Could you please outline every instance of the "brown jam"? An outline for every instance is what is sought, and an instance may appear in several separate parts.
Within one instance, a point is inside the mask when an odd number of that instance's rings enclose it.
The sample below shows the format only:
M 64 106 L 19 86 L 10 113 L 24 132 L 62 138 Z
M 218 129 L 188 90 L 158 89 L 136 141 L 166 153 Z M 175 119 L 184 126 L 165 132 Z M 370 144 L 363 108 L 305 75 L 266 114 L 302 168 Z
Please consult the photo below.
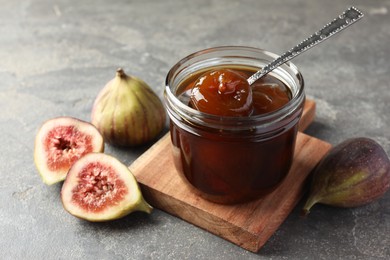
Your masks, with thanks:
M 199 191 L 201 196 L 209 200 L 220 203 L 236 203 L 250 200 L 271 192 L 281 182 L 288 172 L 291 165 L 299 116 L 294 116 L 298 118 L 287 125 L 283 121 L 275 123 L 272 130 L 260 133 L 255 129 L 250 129 L 236 133 L 231 131 L 211 131 L 205 126 L 196 126 L 196 131 L 191 130 L 191 126 L 187 127 L 180 127 L 176 124 L 171 122 L 171 137 L 174 149 L 174 157 L 176 166 L 188 182 Z M 251 86 L 247 86 L 246 79 L 257 70 L 251 67 L 230 67 L 211 68 L 191 75 L 183 81 L 178 88 L 177 96 L 184 103 L 203 112 L 225 117 L 251 117 L 268 113 L 280 109 L 291 100 L 291 91 L 282 81 L 270 75 L 266 75 Z
M 184 90 L 190 92 L 190 100 L 189 105 L 199 111 L 211 114 L 223 116 L 250 116 L 262 114 L 276 110 L 287 104 L 291 97 L 291 93 L 288 87 L 279 80 L 271 76 L 267 75 L 258 80 L 251 87 L 246 80 L 257 70 L 245 70 L 242 68 L 221 68 L 214 68 L 205 72 L 201 75 L 195 74 L 182 84 Z

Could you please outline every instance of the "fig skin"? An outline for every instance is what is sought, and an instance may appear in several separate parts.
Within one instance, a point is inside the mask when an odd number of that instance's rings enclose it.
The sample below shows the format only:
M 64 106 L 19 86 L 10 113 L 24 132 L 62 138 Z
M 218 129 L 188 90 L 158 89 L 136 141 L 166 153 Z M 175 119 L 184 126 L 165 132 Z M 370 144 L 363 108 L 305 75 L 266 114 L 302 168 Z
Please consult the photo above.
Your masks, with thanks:
M 314 204 L 319 203 L 326 204 L 332 206 L 348 208 L 349 207 L 358 207 L 369 203 L 383 196 L 390 187 L 390 160 L 383 148 L 378 143 L 371 139 L 363 137 L 349 139 L 332 148 L 329 152 L 320 162 L 314 171 L 309 196 L 302 210 L 302 215 L 306 216 Z
M 166 116 L 165 109 L 160 99 L 146 83 L 137 77 L 126 75 L 122 68 L 117 70 L 115 78 L 108 82 L 104 88 L 100 92 L 96 98 L 92 109 L 91 118 L 92 123 L 96 126 L 103 136 L 106 142 L 118 146 L 122 146 L 126 147 L 144 144 L 155 139 L 165 126 Z
M 104 142 L 102 136 L 93 124 L 71 117 L 58 117 L 45 121 L 38 131 L 35 139 L 34 152 L 34 162 L 39 173 L 44 183 L 50 185 L 60 182 L 64 180 L 72 164 L 81 157 L 90 152 L 104 152 Z M 90 147 L 85 147 L 87 145 Z
M 64 209 L 74 216 L 92 222 L 102 222 L 109 221 L 121 218 L 135 211 L 141 211 L 150 214 L 153 209 L 144 199 L 137 181 L 131 172 L 128 167 L 112 156 L 102 153 L 90 153 L 78 160 L 71 168 L 62 187 L 61 194 L 61 199 Z

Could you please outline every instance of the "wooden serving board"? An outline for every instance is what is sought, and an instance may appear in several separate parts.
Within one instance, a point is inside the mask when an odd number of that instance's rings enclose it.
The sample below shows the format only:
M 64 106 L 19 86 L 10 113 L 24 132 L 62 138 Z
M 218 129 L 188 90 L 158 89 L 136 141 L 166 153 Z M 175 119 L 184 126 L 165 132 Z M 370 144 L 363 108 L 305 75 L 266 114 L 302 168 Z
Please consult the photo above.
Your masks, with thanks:
M 143 193 L 147 201 L 155 207 L 174 215 L 253 252 L 257 252 L 266 242 L 286 218 L 301 198 L 304 192 L 305 181 L 310 172 L 330 148 L 330 144 L 299 132 L 297 138 L 294 162 L 288 175 L 280 186 L 273 192 L 265 197 L 248 203 L 233 205 L 221 205 L 207 201 L 198 196 L 193 190 L 186 185 L 178 174 L 173 163 L 171 144 L 169 133 L 161 139 L 142 155 L 129 167 L 140 184 Z M 307 99 L 300 127 L 301 132 L 313 121 L 315 113 L 315 103 Z

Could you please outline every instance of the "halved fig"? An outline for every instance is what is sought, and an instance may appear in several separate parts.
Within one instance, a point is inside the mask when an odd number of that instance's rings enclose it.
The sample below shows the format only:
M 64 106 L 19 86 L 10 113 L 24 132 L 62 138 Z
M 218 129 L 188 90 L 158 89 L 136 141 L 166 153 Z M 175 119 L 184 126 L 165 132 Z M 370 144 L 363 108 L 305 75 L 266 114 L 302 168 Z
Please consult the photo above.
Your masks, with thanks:
M 92 152 L 103 152 L 104 148 L 104 143 L 102 135 L 99 132 L 92 124 L 72 117 L 59 117 L 47 121 L 42 125 L 38 132 L 35 140 L 34 157 L 34 161 L 39 173 L 46 184 L 50 185 L 64 180 L 70 167 L 80 158 L 85 155 Z
M 99 222 L 117 219 L 125 216 L 134 211 L 143 211 L 149 213 L 152 211 L 152 207 L 145 201 L 142 195 L 137 182 L 135 178 L 128 168 L 114 157 L 101 153 L 90 153 L 81 158 L 71 167 L 61 190 L 61 197 L 64 208 L 71 214 L 82 219 L 94 222 Z

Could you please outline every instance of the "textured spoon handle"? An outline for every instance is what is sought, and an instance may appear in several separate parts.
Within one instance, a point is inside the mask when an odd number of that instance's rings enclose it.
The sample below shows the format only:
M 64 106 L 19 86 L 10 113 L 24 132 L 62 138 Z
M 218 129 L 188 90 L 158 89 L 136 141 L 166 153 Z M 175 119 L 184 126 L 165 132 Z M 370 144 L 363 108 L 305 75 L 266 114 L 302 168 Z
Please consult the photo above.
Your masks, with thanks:
M 254 74 L 247 80 L 250 85 L 263 76 L 276 68 L 281 65 L 302 53 L 325 40 L 346 28 L 357 21 L 363 17 L 363 13 L 354 7 L 351 7 L 342 13 L 339 17 L 335 19 L 320 30 L 316 32 L 312 35 L 293 48 L 277 58 L 267 65 L 261 70 L 258 71 Z

